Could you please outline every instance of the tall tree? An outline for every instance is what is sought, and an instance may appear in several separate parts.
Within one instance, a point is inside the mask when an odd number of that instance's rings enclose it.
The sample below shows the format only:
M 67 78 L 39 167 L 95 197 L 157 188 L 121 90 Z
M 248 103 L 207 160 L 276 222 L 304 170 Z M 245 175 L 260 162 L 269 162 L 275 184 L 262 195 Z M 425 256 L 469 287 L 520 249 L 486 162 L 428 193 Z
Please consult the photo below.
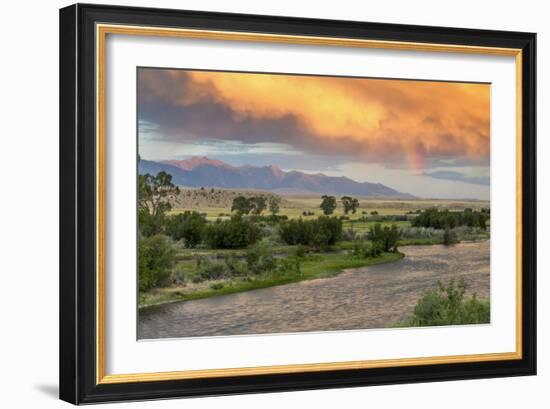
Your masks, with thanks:
M 280 204 L 281 200 L 280 196 L 273 195 L 269 197 L 268 202 L 268 207 L 270 212 L 275 216 L 280 210 Z
M 151 174 L 139 175 L 138 198 L 138 204 L 140 211 L 145 211 L 155 217 L 165 213 L 167 211 L 171 210 L 170 199 L 173 199 L 179 192 L 179 188 L 172 183 L 172 175 L 162 171 L 155 176 L 151 175 Z
M 351 211 L 352 214 L 355 214 L 359 206 L 359 202 L 358 199 L 350 197 L 351 196 L 344 196 L 340 198 L 342 202 L 344 207 L 344 212 L 346 215 Z
M 320 205 L 320 207 L 325 215 L 329 215 L 333 213 L 337 206 L 336 199 L 334 196 L 323 195 L 322 197 L 322 201 Z
M 252 205 L 251 200 L 243 196 L 239 196 L 235 198 L 234 197 L 232 204 L 231 211 L 236 213 L 240 215 L 245 215 L 249 214 L 252 209 Z
M 263 196 L 256 196 L 249 199 L 249 200 L 251 204 L 251 210 L 252 214 L 259 215 L 265 210 L 267 205 L 267 201 L 265 197 Z

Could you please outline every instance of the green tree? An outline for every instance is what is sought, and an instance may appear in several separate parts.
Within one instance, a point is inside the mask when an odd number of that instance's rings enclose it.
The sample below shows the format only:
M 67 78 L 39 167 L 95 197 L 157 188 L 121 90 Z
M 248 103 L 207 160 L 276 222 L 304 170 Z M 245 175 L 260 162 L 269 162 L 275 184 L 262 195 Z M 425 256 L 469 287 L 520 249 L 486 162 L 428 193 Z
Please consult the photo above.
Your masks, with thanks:
M 291 219 L 287 221 L 281 222 L 278 227 L 278 233 L 281 240 L 290 245 L 311 245 L 323 247 L 334 244 L 341 239 L 342 233 L 342 221 L 334 217 L 321 216 L 316 220 Z
M 139 209 L 138 214 L 139 231 L 143 236 L 147 237 L 163 233 L 165 226 L 165 217 L 164 213 L 160 213 L 154 216 L 145 208 Z
M 353 214 L 355 214 L 358 207 L 359 207 L 359 203 L 358 199 L 350 197 L 351 196 L 344 196 L 340 198 L 342 202 L 344 207 L 344 212 L 346 215 L 350 212 Z
M 206 222 L 205 218 L 198 212 L 184 211 L 186 212 L 169 217 L 166 222 L 166 233 L 176 241 L 183 240 L 186 247 L 193 248 L 197 246 L 202 240 Z
M 239 215 L 246 215 L 250 213 L 253 207 L 253 205 L 249 199 L 243 196 L 239 196 L 235 198 L 234 198 L 232 203 L 231 212 L 235 212 Z
M 267 205 L 267 201 L 265 197 L 263 196 L 256 196 L 249 199 L 249 200 L 251 207 L 251 213 L 255 215 L 261 215 L 262 212 L 266 209 Z
M 165 236 L 159 235 L 155 235 L 150 237 L 140 237 L 138 247 L 138 260 L 139 282 L 139 289 L 143 291 L 166 284 L 170 276 L 175 263 L 175 251 L 170 243 L 169 239 Z
M 212 248 L 223 249 L 244 248 L 258 241 L 261 237 L 261 230 L 256 224 L 244 219 L 239 215 L 235 215 L 229 220 L 219 220 L 214 223 L 207 224 L 204 232 L 205 242 Z
M 153 216 L 157 216 L 171 210 L 170 199 L 173 199 L 179 192 L 179 188 L 172 183 L 172 175 L 162 171 L 153 176 L 152 174 L 139 175 L 138 186 L 138 205 L 140 210 L 145 210 Z
M 268 202 L 268 208 L 272 215 L 275 216 L 278 212 L 279 214 L 280 208 L 281 199 L 279 196 L 273 195 L 269 197 Z
M 324 195 L 322 197 L 322 201 L 320 205 L 320 207 L 325 215 L 329 215 L 333 213 L 337 206 L 336 198 L 334 196 Z
M 466 209 L 463 211 L 450 211 L 447 209 L 440 210 L 437 208 L 430 208 L 424 210 L 410 222 L 413 227 L 431 227 L 437 229 L 453 228 L 460 226 L 478 227 L 486 230 L 487 221 L 490 219 L 490 213 L 483 211 L 474 211 L 471 209 Z
M 154 176 L 150 174 L 139 175 L 138 180 L 138 220 L 140 233 L 146 237 L 162 233 L 165 226 L 165 213 L 171 209 L 170 201 L 179 193 L 179 188 L 172 183 L 172 176 L 163 171 Z

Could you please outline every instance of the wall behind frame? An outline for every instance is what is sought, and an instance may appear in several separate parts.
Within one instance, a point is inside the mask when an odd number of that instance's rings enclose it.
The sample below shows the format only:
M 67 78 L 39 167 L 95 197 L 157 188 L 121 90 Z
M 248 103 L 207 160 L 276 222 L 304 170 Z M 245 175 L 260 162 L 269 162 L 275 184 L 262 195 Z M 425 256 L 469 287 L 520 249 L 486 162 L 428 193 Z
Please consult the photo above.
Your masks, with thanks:
M 57 400 L 58 330 L 58 66 L 58 9 L 71 1 L 49 1 L 8 2 L 0 29 L 2 41 L 2 127 L 0 171 L 4 179 L 0 205 L 1 279 L 2 335 L 0 342 L 3 367 L 0 376 L 3 392 L 0 398 L 5 407 L 69 407 Z M 539 210 L 550 206 L 550 185 L 543 186 L 545 174 L 550 174 L 550 142 L 542 136 L 550 132 L 546 118 L 550 116 L 548 97 L 540 92 L 548 82 L 543 73 L 548 71 L 550 29 L 547 24 L 548 7 L 542 2 L 528 0 L 508 4 L 497 1 L 484 2 L 465 0 L 459 3 L 428 1 L 359 2 L 351 0 L 332 2 L 280 0 L 276 2 L 257 2 L 249 0 L 216 0 L 98 1 L 88 0 L 89 3 L 194 9 L 199 10 L 386 22 L 391 23 L 434 25 L 538 32 L 538 148 Z M 550 281 L 542 272 L 549 270 L 550 262 L 543 257 L 549 245 L 550 216 L 540 211 L 538 221 L 539 238 L 538 315 L 539 373 L 537 377 L 511 378 L 364 388 L 196 399 L 185 401 L 187 408 L 251 408 L 308 407 L 329 408 L 345 404 L 376 407 L 431 408 L 499 407 L 520 407 L 530 403 L 533 408 L 543 407 L 550 397 L 547 386 L 550 382 L 550 356 L 544 346 L 548 344 L 550 298 L 541 296 L 550 290 Z M 182 401 L 173 400 L 151 403 L 124 403 L 110 406 L 132 408 L 181 408 Z

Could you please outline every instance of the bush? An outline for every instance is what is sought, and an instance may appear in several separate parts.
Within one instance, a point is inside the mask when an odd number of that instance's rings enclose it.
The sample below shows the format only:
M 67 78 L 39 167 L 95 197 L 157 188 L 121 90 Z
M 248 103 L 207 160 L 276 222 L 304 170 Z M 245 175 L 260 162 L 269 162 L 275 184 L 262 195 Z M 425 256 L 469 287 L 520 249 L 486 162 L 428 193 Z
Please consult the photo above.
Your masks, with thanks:
M 382 227 L 379 223 L 377 223 L 369 229 L 368 237 L 373 243 L 382 248 L 384 252 L 393 252 L 397 251 L 397 243 L 401 236 L 401 232 L 396 225 Z
M 139 231 L 143 236 L 148 237 L 155 235 L 162 234 L 164 229 L 166 216 L 162 212 L 155 215 L 153 215 L 146 209 L 140 209 L 138 215 L 138 221 Z
M 301 268 L 301 257 L 295 257 L 284 258 L 280 260 L 277 267 L 277 271 L 281 274 L 295 274 L 302 275 Z
M 334 244 L 341 239 L 342 233 L 342 221 L 334 217 L 320 216 L 317 220 L 311 220 L 295 219 L 280 223 L 279 228 L 279 235 L 284 242 L 289 245 L 295 245 L 299 244 L 304 245 L 325 246 Z
M 341 238 L 345 241 L 353 241 L 357 240 L 360 236 L 360 234 L 356 231 L 351 228 L 350 228 L 343 230 Z
M 166 233 L 172 237 L 172 239 L 176 241 L 183 240 L 186 247 L 191 248 L 196 247 L 202 240 L 206 223 L 205 218 L 197 212 L 184 211 L 186 212 L 169 217 L 166 224 Z
M 205 241 L 211 248 L 220 249 L 227 249 L 244 248 L 258 241 L 261 237 L 261 231 L 259 227 L 253 223 L 244 219 L 239 216 L 234 216 L 229 220 L 222 221 L 218 220 L 214 223 L 206 225 L 204 236 L 205 236 Z
M 268 215 L 256 215 L 255 214 L 251 215 L 243 216 L 244 219 L 247 220 L 251 222 L 260 223 L 265 223 L 269 225 L 274 225 L 280 222 L 280 221 L 287 220 L 289 216 L 283 215 L 272 215 L 274 214 Z
M 301 245 L 297 245 L 299 246 L 296 246 L 293 252 L 293 256 L 301 258 L 305 257 L 306 253 L 306 249 Z
M 212 261 L 208 259 L 202 258 L 197 258 L 197 273 L 193 279 L 193 282 L 198 283 L 207 280 L 215 280 L 224 278 L 228 275 L 226 265 L 223 263 Z
M 401 236 L 406 239 L 428 239 L 432 238 L 443 239 L 443 231 L 429 227 L 430 228 L 422 227 L 413 227 L 401 229 Z
M 463 278 L 461 279 L 457 286 L 452 278 L 446 287 L 438 280 L 438 289 L 426 292 L 423 296 L 417 303 L 414 309 L 413 317 L 408 321 L 401 324 L 404 326 L 430 326 L 473 324 L 490 323 L 490 306 L 488 300 L 478 300 L 475 293 L 470 299 L 464 299 L 467 286 Z
M 452 229 L 446 228 L 443 235 L 443 243 L 446 247 L 447 246 L 454 244 L 458 243 L 458 238 L 456 233 L 454 229 Z
M 352 252 L 352 256 L 359 258 L 364 258 L 377 257 L 381 255 L 383 251 L 383 249 L 380 243 L 374 242 L 370 243 L 366 242 L 357 242 L 354 246 Z
M 167 283 L 171 274 L 171 271 L 175 264 L 175 252 L 169 240 L 166 236 L 158 235 L 139 239 L 138 252 L 139 290 L 144 291 Z
M 248 268 L 245 262 L 240 259 L 231 253 L 230 255 L 226 255 L 223 259 L 225 265 L 226 275 L 233 277 L 239 277 L 244 276 L 248 274 Z
M 258 274 L 265 272 L 273 271 L 276 267 L 276 261 L 271 252 L 267 246 L 260 245 L 256 245 L 248 250 L 246 254 L 246 263 L 248 270 L 253 273 Z

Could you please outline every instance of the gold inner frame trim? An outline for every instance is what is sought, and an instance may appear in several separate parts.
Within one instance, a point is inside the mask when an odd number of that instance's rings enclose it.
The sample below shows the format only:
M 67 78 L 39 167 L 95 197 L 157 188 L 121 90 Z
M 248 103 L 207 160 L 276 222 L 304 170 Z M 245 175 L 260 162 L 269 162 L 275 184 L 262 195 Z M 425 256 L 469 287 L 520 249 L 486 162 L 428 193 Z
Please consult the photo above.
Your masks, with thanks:
M 96 24 L 96 171 L 96 221 L 96 373 L 96 384 L 113 384 L 120 383 L 176 380 L 239 376 L 360 369 L 460 363 L 517 360 L 522 358 L 522 141 L 522 49 L 427 43 L 406 42 L 311 36 L 300 36 L 260 33 L 173 28 L 103 24 Z M 420 51 L 477 54 L 505 56 L 514 56 L 516 68 L 516 350 L 512 352 L 374 360 L 250 367 L 125 374 L 105 374 L 105 367 L 105 236 L 105 45 L 107 34 L 142 36 L 158 36 L 162 37 L 255 42 L 364 48 L 410 51 Z

